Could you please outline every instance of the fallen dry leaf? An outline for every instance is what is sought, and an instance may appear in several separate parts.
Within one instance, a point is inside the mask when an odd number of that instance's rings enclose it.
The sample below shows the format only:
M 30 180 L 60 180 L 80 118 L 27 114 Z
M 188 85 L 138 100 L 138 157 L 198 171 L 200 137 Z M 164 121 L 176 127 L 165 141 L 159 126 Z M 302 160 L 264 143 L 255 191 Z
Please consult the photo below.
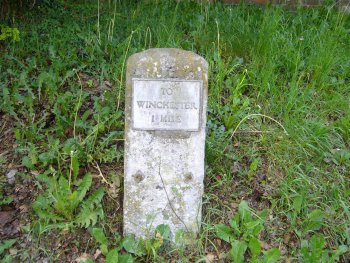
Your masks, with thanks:
M 271 248 L 271 246 L 267 243 L 263 241 L 261 243 L 261 247 L 265 250 L 267 250 Z
M 40 175 L 41 174 L 37 171 L 36 170 L 29 172 L 34 176 L 36 177 Z
M 77 257 L 75 261 L 78 263 L 86 261 L 89 257 L 90 256 L 86 253 L 81 254 L 78 258 Z
M 27 212 L 29 208 L 28 205 L 24 205 L 26 204 L 19 206 L 20 212 L 21 213 L 26 213 Z
M 288 235 L 287 233 L 284 237 L 284 244 L 288 244 L 290 240 L 291 236 L 289 232 Z
M 231 208 L 236 209 L 238 208 L 239 204 L 237 203 L 232 203 L 230 204 Z
M 218 247 L 222 247 L 221 246 L 222 243 L 220 239 L 215 239 L 214 242 Z
M 206 263 L 213 263 L 215 260 L 215 255 L 211 253 L 210 253 L 206 255 L 205 260 Z
M 111 88 L 112 86 L 112 84 L 108 81 L 104 81 L 104 83 L 107 87 Z
M 8 223 L 9 222 L 11 222 L 14 218 L 13 219 L 14 213 L 14 211 L 2 211 L 4 212 L 0 212 L 0 225 L 1 227 Z
M 11 255 L 16 255 L 17 253 L 17 249 L 13 248 L 11 248 L 10 247 L 9 252 Z
M 76 246 L 73 246 L 71 250 L 73 251 L 71 252 L 78 253 L 79 250 L 78 249 Z
M 102 253 L 101 250 L 97 249 L 93 257 L 94 260 L 96 260 L 101 254 Z
M 220 252 L 218 259 L 221 260 L 226 258 L 226 253 L 222 252 L 221 254 Z

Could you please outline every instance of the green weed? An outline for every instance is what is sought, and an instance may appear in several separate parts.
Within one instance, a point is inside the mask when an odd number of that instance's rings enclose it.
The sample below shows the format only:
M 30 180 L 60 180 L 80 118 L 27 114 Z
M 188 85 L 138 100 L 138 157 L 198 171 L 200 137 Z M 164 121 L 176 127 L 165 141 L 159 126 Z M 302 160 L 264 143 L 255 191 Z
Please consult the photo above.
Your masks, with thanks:
M 0 37 L 0 41 L 20 41 L 19 32 L 18 28 L 13 28 L 5 26 L 0 24 L 0 32 L 1 30 Z
M 117 259 L 119 263 L 120 262 L 134 262 L 134 257 L 139 257 L 146 256 L 149 260 L 156 261 L 163 258 L 159 255 L 159 251 L 167 247 L 169 248 L 172 241 L 171 233 L 169 226 L 165 225 L 159 225 L 155 231 L 155 237 L 150 239 L 142 239 L 144 238 L 137 239 L 133 236 L 126 236 L 123 238 L 117 234 L 114 239 L 114 242 L 110 242 L 106 236 L 102 228 L 92 228 L 91 233 L 94 238 L 99 245 L 102 253 L 106 258 L 106 262 L 116 262 Z M 122 254 L 120 253 L 122 249 L 123 249 L 129 253 Z
M 215 226 L 217 236 L 221 239 L 231 244 L 231 249 L 228 255 L 234 262 L 245 262 L 245 254 L 248 248 L 251 262 L 277 262 L 280 257 L 280 253 L 279 249 L 275 248 L 263 252 L 264 256 L 259 256 L 262 254 L 261 243 L 259 239 L 259 235 L 264 228 L 263 224 L 266 219 L 267 214 L 267 210 L 262 211 L 260 214 L 254 215 L 246 202 L 242 201 L 239 205 L 238 212 L 230 221 L 230 226 L 223 224 L 219 224 Z
M 4 240 L 0 245 L 0 256 L 2 256 L 6 250 L 10 249 L 17 241 L 16 239 L 10 239 L 8 240 Z M 5 254 L 1 261 L 2 262 L 6 263 L 7 262 L 11 262 L 13 259 L 11 255 L 9 254 Z
M 325 239 L 323 235 L 313 235 L 310 240 L 311 241 L 303 240 L 302 240 L 301 244 L 301 248 L 302 262 L 308 263 L 325 262 L 338 262 L 341 255 L 345 253 L 349 249 L 345 246 L 341 246 L 337 249 L 333 251 L 332 251 L 325 249 Z
M 169 254 L 182 260 L 203 260 L 208 250 L 220 254 L 225 248 L 215 244 L 213 226 L 223 220 L 236 222 L 241 235 L 232 226 L 225 225 L 232 233 L 229 244 L 237 249 L 236 260 L 241 260 L 243 254 L 251 259 L 260 238 L 242 221 L 240 213 L 238 222 L 231 218 L 230 205 L 244 198 L 256 209 L 269 208 L 274 219 L 265 222 L 253 215 L 251 220 L 264 229 L 271 242 L 281 244 L 287 254 L 281 254 L 281 261 L 290 257 L 300 259 L 312 255 L 313 247 L 321 247 L 332 258 L 343 245 L 349 246 L 349 197 L 348 176 L 350 143 L 349 94 L 350 59 L 349 16 L 328 6 L 311 9 L 299 8 L 293 11 L 271 6 L 263 8 L 245 5 L 232 6 L 198 3 L 194 1 L 109 1 L 65 1 L 64 7 L 36 9 L 22 19 L 14 20 L 11 26 L 22 32 L 19 41 L 6 41 L 0 50 L 0 114 L 8 114 L 15 123 L 16 149 L 27 172 L 43 174 L 44 184 L 34 179 L 46 201 L 34 206 L 41 225 L 58 224 L 75 227 L 93 225 L 96 220 L 78 223 L 77 217 L 90 197 L 94 196 L 93 185 L 78 194 L 82 182 L 90 178 L 77 173 L 77 162 L 84 175 L 98 166 L 122 166 L 124 127 L 124 85 L 125 62 L 129 55 L 148 48 L 163 47 L 175 47 L 191 50 L 203 56 L 209 63 L 209 92 L 206 149 L 206 186 L 204 200 L 204 226 L 192 251 L 181 248 L 164 252 L 156 242 L 145 245 L 139 258 L 158 259 Z M 99 197 L 88 212 L 93 214 L 105 204 Z M 284 244 L 280 242 L 287 233 L 297 237 L 293 244 Z M 321 234 L 325 237 L 325 245 L 313 245 Z M 349 251 L 338 257 L 345 262 L 349 255 Z M 265 255 L 259 252 L 255 260 L 264 260 Z M 107 178 L 113 171 L 103 171 Z M 108 225 L 109 220 L 102 218 L 102 223 Z M 113 245 L 108 245 L 109 252 L 114 250 Z
M 71 180 L 67 180 L 64 176 L 60 176 L 57 178 L 48 177 L 46 174 L 42 174 L 38 179 L 46 183 L 48 188 L 43 194 L 39 195 L 37 199 L 33 204 L 33 208 L 42 222 L 43 222 L 43 229 L 49 224 L 51 229 L 55 227 L 62 228 L 68 228 L 76 226 L 85 227 L 93 226 L 96 224 L 98 219 L 103 219 L 104 215 L 101 203 L 104 193 L 103 188 L 99 188 L 85 199 L 86 194 L 90 187 L 92 182 L 92 177 L 90 174 L 86 174 L 79 183 L 72 184 Z
M 121 242 L 121 237 L 117 236 L 116 244 L 116 248 L 110 249 L 110 245 L 107 238 L 104 233 L 103 229 L 101 228 L 92 228 L 91 233 L 95 239 L 97 243 L 99 243 L 102 254 L 106 257 L 106 262 L 110 263 L 115 262 L 130 263 L 134 262 L 134 261 L 133 257 L 129 254 L 120 254 L 120 251 L 122 247 L 120 244 Z

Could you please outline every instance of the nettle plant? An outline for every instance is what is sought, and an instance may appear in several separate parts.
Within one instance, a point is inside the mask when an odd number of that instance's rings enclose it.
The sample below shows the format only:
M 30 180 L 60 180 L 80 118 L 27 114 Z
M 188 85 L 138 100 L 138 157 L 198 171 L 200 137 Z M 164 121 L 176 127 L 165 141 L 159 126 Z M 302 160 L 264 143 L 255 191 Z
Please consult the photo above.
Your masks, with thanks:
M 90 233 L 94 238 L 96 243 L 98 243 L 100 247 L 101 252 L 105 257 L 105 262 L 108 263 L 118 262 L 119 263 L 132 263 L 135 261 L 134 260 L 131 254 L 127 253 L 122 254 L 121 251 L 123 247 L 122 244 L 122 238 L 118 233 L 114 235 L 114 242 L 111 242 L 106 236 L 103 229 L 96 227 L 98 228 L 94 228 L 90 229 Z M 87 263 L 94 262 L 90 259 L 89 259 L 85 261 Z
M 348 251 L 348 247 L 345 245 L 341 245 L 333 249 L 329 248 L 326 241 L 324 234 L 319 233 L 322 229 L 323 225 L 325 225 L 325 212 L 319 209 L 315 209 L 310 212 L 303 218 L 301 214 L 304 201 L 305 203 L 304 196 L 298 195 L 293 198 L 293 205 L 291 211 L 287 214 L 287 218 L 288 218 L 295 233 L 300 239 L 300 255 L 299 259 L 305 263 L 309 263 L 328 262 L 326 263 L 338 262 L 340 257 Z M 300 222 L 300 226 L 298 225 Z
M 159 254 L 159 252 L 171 247 L 172 241 L 172 233 L 169 226 L 164 224 L 159 224 L 155 230 L 154 237 L 149 239 L 147 238 L 141 238 L 137 239 L 134 235 L 129 235 L 123 238 L 122 244 L 124 249 L 129 253 L 134 255 L 138 257 L 146 257 L 148 261 L 152 261 L 154 262 L 161 261 L 161 257 Z M 181 239 L 183 239 L 183 231 L 179 230 L 175 235 L 175 244 L 179 244 Z
M 235 263 L 247 262 L 248 257 L 251 257 L 249 262 L 256 263 L 263 263 L 267 262 L 272 263 L 276 262 L 280 257 L 280 252 L 278 248 L 273 248 L 269 250 L 262 252 L 261 246 L 261 242 L 259 239 L 259 235 L 264 228 L 264 223 L 268 214 L 266 209 L 258 214 L 253 213 L 246 202 L 244 200 L 239 204 L 238 213 L 230 220 L 229 225 L 219 224 L 215 226 L 217 236 L 221 239 L 231 244 L 231 249 L 227 256 Z
M 97 227 L 90 229 L 90 233 L 94 238 L 95 242 L 99 244 L 101 252 L 105 257 L 106 263 L 113 262 L 127 263 L 138 262 L 135 258 L 142 258 L 154 262 L 163 262 L 162 257 L 158 254 L 171 246 L 172 238 L 172 234 L 169 226 L 162 224 L 156 227 L 154 237 L 149 239 L 143 239 L 145 238 L 136 239 L 134 235 L 130 235 L 123 237 L 118 233 L 114 235 L 114 240 L 109 240 L 106 236 L 103 229 Z M 183 231 L 178 231 L 175 236 L 175 241 L 178 245 L 183 238 Z M 90 258 L 87 262 L 93 262 Z
M 79 166 L 78 160 L 73 154 L 71 157 L 71 165 L 70 170 L 67 176 L 60 174 L 59 175 L 49 176 L 51 172 L 50 170 L 38 176 L 39 181 L 44 182 L 48 188 L 40 195 L 37 198 L 33 205 L 33 208 L 41 220 L 42 225 L 45 226 L 49 225 L 54 228 L 58 228 L 85 227 L 94 226 L 98 220 L 103 218 L 104 214 L 101 201 L 104 195 L 104 189 L 101 187 L 90 194 L 86 197 L 92 183 L 92 175 L 88 172 L 82 179 L 78 180 Z
M 0 41 L 14 41 L 18 42 L 20 39 L 19 35 L 20 35 L 18 28 L 13 28 L 3 25 L 0 24 Z
M 326 243 L 325 238 L 323 234 L 314 234 L 309 241 L 307 240 L 301 240 L 301 254 L 302 262 L 307 263 L 313 263 L 322 262 L 333 263 L 338 262 L 341 255 L 345 254 L 348 250 L 347 246 L 343 245 L 339 246 L 336 250 L 332 250 L 326 249 Z

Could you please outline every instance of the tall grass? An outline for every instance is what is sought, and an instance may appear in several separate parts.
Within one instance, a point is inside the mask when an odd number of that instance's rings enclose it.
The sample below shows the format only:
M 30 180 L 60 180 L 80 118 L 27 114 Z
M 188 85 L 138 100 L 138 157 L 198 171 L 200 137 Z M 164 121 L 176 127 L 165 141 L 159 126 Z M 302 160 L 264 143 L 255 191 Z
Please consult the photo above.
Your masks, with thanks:
M 325 219 L 321 231 L 326 237 L 330 248 L 343 244 L 350 245 L 349 226 L 350 113 L 349 103 L 350 85 L 350 59 L 349 16 L 327 6 L 313 9 L 286 10 L 278 7 L 228 6 L 217 4 L 199 4 L 188 1 L 114 1 L 109 5 L 99 0 L 99 10 L 95 1 L 68 4 L 68 10 L 50 11 L 42 17 L 36 16 L 28 17 L 29 23 L 17 22 L 22 34 L 20 44 L 9 44 L 1 55 L 0 72 L 0 84 L 4 87 L 0 92 L 1 111 L 10 113 L 18 121 L 19 142 L 28 147 L 22 152 L 39 155 L 51 148 L 41 141 L 47 136 L 63 140 L 66 129 L 75 122 L 77 138 L 96 133 L 94 145 L 104 145 L 108 132 L 117 131 L 122 134 L 122 119 L 108 120 L 115 111 L 122 115 L 124 88 L 125 61 L 129 55 L 149 48 L 162 47 L 175 47 L 193 51 L 203 56 L 209 63 L 209 100 L 206 159 L 207 165 L 204 226 L 200 241 L 205 240 L 205 246 L 213 241 L 212 224 L 228 220 L 231 205 L 243 198 L 250 200 L 255 209 L 267 206 L 272 209 L 271 224 L 267 230 L 271 243 L 278 244 L 288 232 L 296 233 L 299 240 L 307 239 L 312 231 L 305 231 L 302 224 L 315 209 L 321 210 Z M 100 81 L 109 80 L 114 84 L 106 101 L 101 102 L 96 97 L 90 106 L 98 117 L 72 116 L 80 89 L 74 69 L 85 72 Z M 96 147 L 80 162 L 91 163 L 100 155 L 105 146 Z M 289 248 L 288 254 L 298 260 L 300 247 Z M 255 201 L 255 187 L 265 192 L 260 203 Z M 47 116 L 54 114 L 56 123 L 48 125 Z M 89 91 L 84 91 L 81 98 L 83 105 L 87 100 Z M 295 211 L 295 202 L 301 202 L 302 208 Z M 106 162 L 116 162 L 115 156 Z M 285 231 L 276 230 L 276 224 Z M 205 250 L 200 242 L 201 254 Z M 19 127 L 29 127 L 24 132 Z M 39 159 L 35 165 L 43 165 Z M 37 149 L 31 152 L 30 147 Z

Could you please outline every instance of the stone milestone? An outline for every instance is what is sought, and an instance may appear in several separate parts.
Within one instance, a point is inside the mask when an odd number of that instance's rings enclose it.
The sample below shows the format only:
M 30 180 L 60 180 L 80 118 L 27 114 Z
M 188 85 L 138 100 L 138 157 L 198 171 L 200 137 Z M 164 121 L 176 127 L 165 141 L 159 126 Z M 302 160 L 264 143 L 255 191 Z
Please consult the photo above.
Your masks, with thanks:
M 125 156 L 124 199 L 124 235 L 133 234 L 137 237 L 153 238 L 155 228 L 162 223 L 169 226 L 174 236 L 180 228 L 191 236 L 197 234 L 200 228 L 204 172 L 205 134 L 208 86 L 208 64 L 203 58 L 192 52 L 172 48 L 170 49 L 152 49 L 132 55 L 127 61 L 125 119 Z

